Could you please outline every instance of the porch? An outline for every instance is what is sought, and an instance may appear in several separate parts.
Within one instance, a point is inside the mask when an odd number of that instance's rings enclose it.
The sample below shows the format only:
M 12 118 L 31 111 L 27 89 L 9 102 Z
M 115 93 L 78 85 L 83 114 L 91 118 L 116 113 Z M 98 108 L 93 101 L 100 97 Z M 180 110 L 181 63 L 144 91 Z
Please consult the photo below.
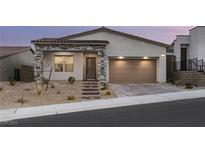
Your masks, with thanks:
M 52 74 L 51 79 L 56 80 L 67 80 L 69 76 L 74 76 L 78 80 L 97 80 L 101 82 L 101 86 L 106 86 L 107 82 L 107 65 L 108 57 L 105 49 L 107 44 L 109 44 L 109 42 L 105 40 L 78 40 L 56 39 L 49 39 L 45 38 L 43 39 L 31 41 L 34 54 L 34 69 L 35 79 L 37 83 L 38 87 L 41 87 L 43 78 L 45 77 L 49 77 L 49 71 L 52 67 Z

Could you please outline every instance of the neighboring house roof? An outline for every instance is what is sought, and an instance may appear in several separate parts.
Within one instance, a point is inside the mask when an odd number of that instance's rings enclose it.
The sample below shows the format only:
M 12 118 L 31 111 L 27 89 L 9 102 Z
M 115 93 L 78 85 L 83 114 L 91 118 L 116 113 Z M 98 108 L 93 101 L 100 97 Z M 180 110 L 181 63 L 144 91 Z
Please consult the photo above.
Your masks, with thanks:
M 52 41 L 53 39 L 60 42 L 60 41 L 64 42 L 63 41 L 72 39 L 78 37 L 91 34 L 98 32 L 104 31 L 115 34 L 126 37 L 133 39 L 142 41 L 150 43 L 156 45 L 164 47 L 168 47 L 169 45 L 167 44 L 152 40 L 137 36 L 133 35 L 118 31 L 110 29 L 105 27 L 103 27 L 96 29 L 92 30 L 79 33 L 71 35 L 65 37 L 57 38 L 44 38 L 39 40 L 42 41 Z M 98 40 L 94 40 L 92 41 L 96 41 Z M 34 42 L 36 41 L 31 41 Z
M 41 38 L 43 39 L 36 40 L 32 40 L 31 43 L 40 44 L 50 44 L 48 43 L 56 44 L 54 43 L 59 44 L 65 44 L 63 43 L 68 44 L 108 44 L 109 42 L 110 41 L 102 40 L 72 40 L 61 38 Z
M 16 54 L 22 52 L 23 52 L 30 49 L 30 47 L 28 46 L 0 46 L 0 58 Z

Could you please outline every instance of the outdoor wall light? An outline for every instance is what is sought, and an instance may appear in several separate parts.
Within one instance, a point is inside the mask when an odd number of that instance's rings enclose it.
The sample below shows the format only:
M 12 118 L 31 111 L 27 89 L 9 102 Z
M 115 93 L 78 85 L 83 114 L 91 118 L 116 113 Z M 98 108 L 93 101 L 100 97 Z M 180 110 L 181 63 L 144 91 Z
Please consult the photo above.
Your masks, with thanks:
M 143 59 L 148 59 L 148 57 L 146 56 L 144 56 Z
M 165 54 L 161 54 L 161 57 L 165 57 Z
M 123 56 L 119 56 L 118 59 L 123 59 L 124 57 Z

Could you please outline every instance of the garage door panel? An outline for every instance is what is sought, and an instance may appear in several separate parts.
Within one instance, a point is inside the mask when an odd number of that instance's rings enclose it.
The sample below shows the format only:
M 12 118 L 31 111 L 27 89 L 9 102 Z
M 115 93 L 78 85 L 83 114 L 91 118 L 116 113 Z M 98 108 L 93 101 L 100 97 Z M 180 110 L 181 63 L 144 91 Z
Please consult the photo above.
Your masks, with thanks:
M 110 82 L 113 83 L 155 83 L 156 81 L 156 60 L 132 60 L 128 59 L 118 60 L 110 59 L 109 64 L 109 72 Z

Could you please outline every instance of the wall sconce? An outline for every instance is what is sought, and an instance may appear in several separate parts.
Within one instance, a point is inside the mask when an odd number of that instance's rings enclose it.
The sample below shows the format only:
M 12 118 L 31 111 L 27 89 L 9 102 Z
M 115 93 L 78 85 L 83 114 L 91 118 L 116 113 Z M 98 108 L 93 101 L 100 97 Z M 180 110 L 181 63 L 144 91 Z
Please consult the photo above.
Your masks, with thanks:
M 124 59 L 124 57 L 123 56 L 119 56 L 118 59 Z

